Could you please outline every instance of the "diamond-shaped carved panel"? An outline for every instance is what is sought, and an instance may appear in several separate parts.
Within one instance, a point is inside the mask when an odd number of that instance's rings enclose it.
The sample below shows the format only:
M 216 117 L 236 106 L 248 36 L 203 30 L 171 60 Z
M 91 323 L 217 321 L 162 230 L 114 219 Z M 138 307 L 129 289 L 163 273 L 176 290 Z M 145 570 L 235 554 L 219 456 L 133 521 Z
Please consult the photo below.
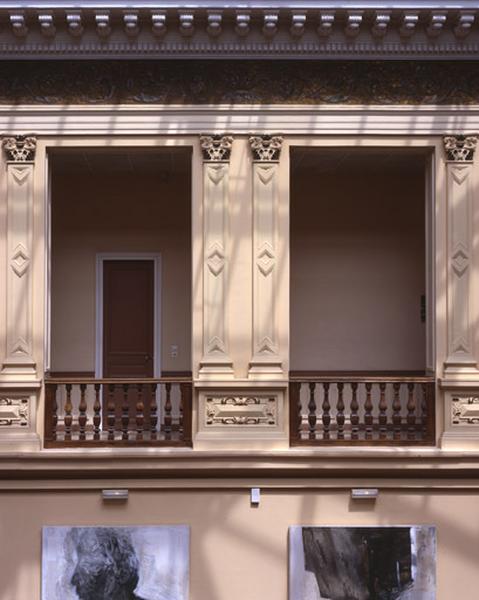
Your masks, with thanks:
M 225 256 L 222 247 L 218 244 L 214 244 L 211 248 L 208 254 L 207 259 L 207 265 L 210 271 L 213 275 L 217 276 L 223 271 L 225 264 Z
M 258 267 L 261 272 L 265 277 L 269 275 L 273 270 L 275 265 L 275 256 L 274 251 L 271 245 L 265 242 L 261 247 L 258 253 L 257 262 Z
M 28 269 L 29 265 L 29 257 L 26 248 L 20 243 L 15 249 L 11 259 L 11 267 L 12 269 L 18 277 L 22 277 Z
M 469 255 L 466 249 L 462 245 L 455 250 L 452 256 L 452 266 L 454 270 L 458 276 L 462 276 L 468 267 L 469 265 Z

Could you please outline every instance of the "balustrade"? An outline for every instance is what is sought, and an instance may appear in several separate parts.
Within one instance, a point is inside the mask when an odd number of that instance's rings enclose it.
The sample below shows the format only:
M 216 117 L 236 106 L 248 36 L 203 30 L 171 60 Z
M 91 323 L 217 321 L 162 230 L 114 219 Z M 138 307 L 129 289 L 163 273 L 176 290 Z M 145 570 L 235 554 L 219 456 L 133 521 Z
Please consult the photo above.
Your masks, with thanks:
M 301 374 L 291 374 L 289 390 L 290 404 L 290 442 L 292 446 L 301 445 L 435 445 L 435 382 L 433 377 L 401 375 L 363 375 L 343 373 L 335 374 L 307 373 Z
M 139 379 L 47 378 L 45 386 L 45 448 L 84 446 L 191 446 L 192 383 L 190 378 Z

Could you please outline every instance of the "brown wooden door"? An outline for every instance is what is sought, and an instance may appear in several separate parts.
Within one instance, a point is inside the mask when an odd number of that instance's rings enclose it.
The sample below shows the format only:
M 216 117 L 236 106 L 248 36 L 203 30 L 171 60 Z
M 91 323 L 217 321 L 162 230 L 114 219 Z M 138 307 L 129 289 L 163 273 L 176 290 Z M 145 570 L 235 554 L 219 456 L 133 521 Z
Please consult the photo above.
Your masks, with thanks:
M 103 377 L 108 378 L 120 378 L 125 377 L 146 378 L 153 377 L 154 361 L 154 260 L 106 260 L 103 264 Z

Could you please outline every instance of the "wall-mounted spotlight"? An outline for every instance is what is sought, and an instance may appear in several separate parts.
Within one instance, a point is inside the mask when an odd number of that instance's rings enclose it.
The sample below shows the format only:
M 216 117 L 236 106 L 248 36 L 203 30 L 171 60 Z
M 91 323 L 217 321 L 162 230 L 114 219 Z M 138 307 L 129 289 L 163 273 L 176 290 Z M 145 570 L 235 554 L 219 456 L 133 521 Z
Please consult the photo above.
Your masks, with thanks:
M 379 494 L 379 490 L 376 488 L 353 488 L 351 491 L 351 498 L 357 500 L 376 500 Z
M 129 495 L 129 489 L 102 489 L 102 497 L 103 501 L 108 502 L 127 502 Z

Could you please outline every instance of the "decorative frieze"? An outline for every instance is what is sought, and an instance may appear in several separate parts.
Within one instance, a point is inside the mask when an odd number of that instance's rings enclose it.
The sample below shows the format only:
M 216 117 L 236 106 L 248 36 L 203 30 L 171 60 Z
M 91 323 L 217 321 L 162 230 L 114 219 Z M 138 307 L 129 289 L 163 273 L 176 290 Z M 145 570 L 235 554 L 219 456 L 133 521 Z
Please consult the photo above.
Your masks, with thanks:
M 6 428 L 27 427 L 29 424 L 29 397 L 17 397 L 13 398 L 7 397 L 0 397 L 0 429 Z
M 265 396 L 211 396 L 207 395 L 205 403 L 205 420 L 206 426 L 228 426 L 232 425 L 241 426 L 262 426 L 275 427 L 277 424 L 277 400 L 276 396 L 269 397 Z
M 452 397 L 451 406 L 451 417 L 453 425 L 479 425 L 479 396 L 470 396 L 468 397 Z
M 228 257 L 229 239 L 229 162 L 233 140 L 231 135 L 201 135 L 199 141 L 203 156 L 203 239 L 204 246 L 203 255 L 203 354 L 200 364 L 199 374 L 203 379 L 217 376 L 233 378 L 233 368 L 229 352 L 229 332 L 228 328 L 229 308 L 228 298 L 229 284 L 229 261 Z

